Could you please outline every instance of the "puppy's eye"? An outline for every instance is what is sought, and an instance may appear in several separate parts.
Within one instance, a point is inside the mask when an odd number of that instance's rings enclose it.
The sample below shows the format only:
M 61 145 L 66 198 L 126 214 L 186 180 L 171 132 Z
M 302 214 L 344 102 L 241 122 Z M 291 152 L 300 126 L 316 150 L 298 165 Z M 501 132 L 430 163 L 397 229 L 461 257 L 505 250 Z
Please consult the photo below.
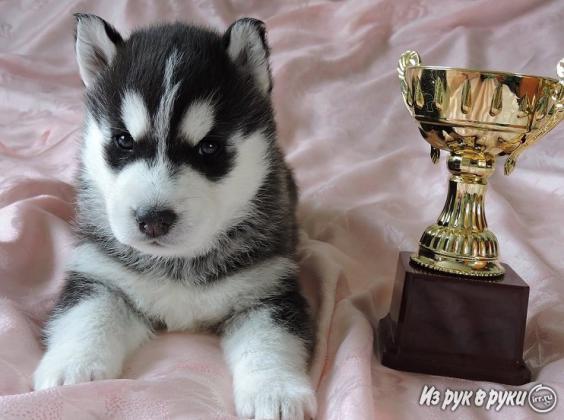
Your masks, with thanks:
M 221 146 L 218 142 L 210 140 L 202 140 L 198 145 L 198 153 L 201 155 L 206 156 L 210 156 L 215 155 L 221 150 Z
M 122 133 L 115 135 L 113 138 L 115 144 L 120 148 L 124 150 L 132 150 L 133 148 L 134 143 L 133 139 L 129 133 Z

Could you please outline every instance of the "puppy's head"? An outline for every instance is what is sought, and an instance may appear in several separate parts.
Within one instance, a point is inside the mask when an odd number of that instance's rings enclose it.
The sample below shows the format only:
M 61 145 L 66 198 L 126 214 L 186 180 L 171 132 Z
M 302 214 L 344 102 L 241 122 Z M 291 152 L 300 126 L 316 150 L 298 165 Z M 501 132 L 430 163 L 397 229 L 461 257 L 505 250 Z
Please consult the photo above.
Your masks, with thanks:
M 264 23 L 248 18 L 235 21 L 224 34 L 182 24 L 162 25 L 134 32 L 126 39 L 108 23 L 97 16 L 78 14 L 76 31 L 76 53 L 81 77 L 87 89 L 87 110 L 84 145 L 82 152 L 83 176 L 103 204 L 103 215 L 91 215 L 102 219 L 117 240 L 148 254 L 164 256 L 188 256 L 203 253 L 212 246 L 218 235 L 249 215 L 251 202 L 268 173 L 270 154 L 274 140 L 274 124 L 270 100 L 271 80 Z

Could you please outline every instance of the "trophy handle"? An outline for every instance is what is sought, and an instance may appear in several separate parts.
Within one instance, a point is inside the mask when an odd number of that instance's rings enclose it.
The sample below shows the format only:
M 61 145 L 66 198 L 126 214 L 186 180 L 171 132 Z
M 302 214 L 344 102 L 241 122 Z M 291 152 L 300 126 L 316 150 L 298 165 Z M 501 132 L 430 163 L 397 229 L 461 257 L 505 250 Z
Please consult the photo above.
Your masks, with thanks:
M 406 78 L 405 72 L 408 67 L 413 66 L 417 66 L 421 64 L 421 60 L 419 54 L 414 51 L 408 50 L 401 55 L 398 64 L 397 70 L 400 81 L 400 86 L 402 95 L 405 103 L 410 113 L 412 113 L 412 103 L 410 106 L 410 101 L 412 96 Z
M 557 75 L 559 79 L 560 85 L 560 90 L 558 93 L 558 97 L 556 100 L 556 107 L 557 111 L 564 111 L 564 58 L 562 58 L 557 65 Z
M 413 95 L 406 80 L 406 74 L 405 74 L 407 67 L 421 65 L 421 59 L 419 55 L 416 51 L 408 50 L 401 55 L 399 60 L 397 70 L 400 81 L 400 86 L 403 99 L 408 110 L 413 116 Z M 440 149 L 431 146 L 430 156 L 434 164 L 438 163 L 440 156 Z
M 505 176 L 511 174 L 515 168 L 517 159 L 524 150 L 533 144 L 542 136 L 554 128 L 557 124 L 564 116 L 562 113 L 564 110 L 564 58 L 559 61 L 557 65 L 557 73 L 560 83 L 560 87 L 555 96 L 555 111 L 548 123 L 544 125 L 544 128 L 532 134 L 526 138 L 524 142 L 513 151 L 506 160 L 504 167 Z
M 513 171 L 514 170 L 516 165 L 517 159 L 522 152 L 525 148 L 524 144 L 516 149 L 515 149 L 506 160 L 504 166 L 504 174 L 506 175 L 510 175 Z

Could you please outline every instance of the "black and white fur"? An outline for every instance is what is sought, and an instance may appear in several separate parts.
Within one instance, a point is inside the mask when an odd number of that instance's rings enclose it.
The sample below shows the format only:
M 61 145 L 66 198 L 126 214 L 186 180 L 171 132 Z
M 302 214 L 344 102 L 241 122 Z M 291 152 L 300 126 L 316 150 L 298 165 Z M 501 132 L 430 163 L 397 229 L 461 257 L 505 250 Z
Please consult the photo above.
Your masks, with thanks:
M 119 376 L 125 359 L 160 328 L 168 330 L 214 331 L 221 334 L 225 355 L 232 372 L 237 414 L 244 417 L 295 419 L 315 415 L 315 397 L 307 373 L 314 335 L 310 315 L 297 283 L 295 206 L 297 189 L 276 142 L 276 131 L 270 96 L 271 79 L 264 23 L 248 17 L 234 22 L 224 34 L 178 23 L 137 30 L 126 40 L 113 27 L 97 16 L 78 14 L 76 32 L 76 52 L 81 77 L 86 87 L 86 114 L 78 187 L 77 242 L 68 265 L 65 288 L 44 330 L 47 351 L 34 375 L 35 390 Z

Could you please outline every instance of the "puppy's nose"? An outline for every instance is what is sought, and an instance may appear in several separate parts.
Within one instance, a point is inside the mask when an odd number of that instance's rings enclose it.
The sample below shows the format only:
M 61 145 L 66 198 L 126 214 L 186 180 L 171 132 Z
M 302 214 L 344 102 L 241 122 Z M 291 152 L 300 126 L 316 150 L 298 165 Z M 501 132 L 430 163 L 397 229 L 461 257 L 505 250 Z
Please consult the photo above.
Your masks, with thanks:
M 140 231 L 150 238 L 155 238 L 166 235 L 169 231 L 172 225 L 176 222 L 177 216 L 175 212 L 169 209 L 159 209 L 153 208 L 136 214 L 136 218 Z

